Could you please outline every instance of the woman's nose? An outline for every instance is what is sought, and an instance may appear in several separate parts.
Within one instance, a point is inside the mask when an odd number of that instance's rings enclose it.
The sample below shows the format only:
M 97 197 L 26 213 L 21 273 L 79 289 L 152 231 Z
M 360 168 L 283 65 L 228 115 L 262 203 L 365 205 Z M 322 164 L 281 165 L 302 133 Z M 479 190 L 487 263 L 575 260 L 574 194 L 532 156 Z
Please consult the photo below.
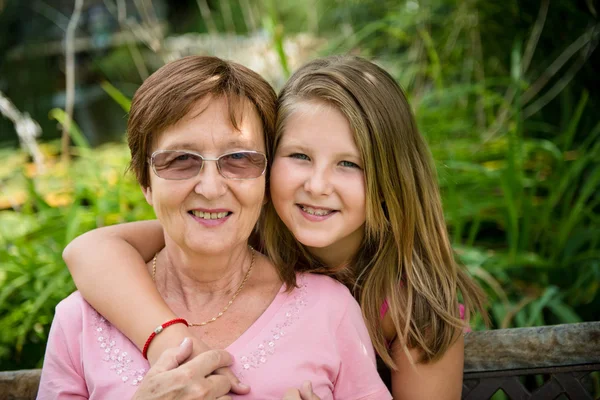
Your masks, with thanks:
M 210 200 L 218 198 L 225 194 L 227 190 L 226 186 L 225 178 L 221 175 L 216 162 L 212 161 L 204 161 L 202 168 L 197 177 L 197 182 L 195 188 L 195 192 Z

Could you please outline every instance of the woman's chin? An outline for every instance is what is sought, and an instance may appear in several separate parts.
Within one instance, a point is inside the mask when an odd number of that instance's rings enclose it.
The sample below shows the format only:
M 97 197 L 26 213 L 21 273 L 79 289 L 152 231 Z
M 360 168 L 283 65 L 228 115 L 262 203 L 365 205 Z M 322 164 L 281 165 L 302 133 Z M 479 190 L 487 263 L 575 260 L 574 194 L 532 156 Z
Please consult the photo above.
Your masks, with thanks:
M 185 241 L 187 242 L 185 246 L 187 248 L 191 251 L 198 254 L 213 255 L 217 255 L 226 252 L 231 251 L 233 246 L 223 242 L 215 241 Z

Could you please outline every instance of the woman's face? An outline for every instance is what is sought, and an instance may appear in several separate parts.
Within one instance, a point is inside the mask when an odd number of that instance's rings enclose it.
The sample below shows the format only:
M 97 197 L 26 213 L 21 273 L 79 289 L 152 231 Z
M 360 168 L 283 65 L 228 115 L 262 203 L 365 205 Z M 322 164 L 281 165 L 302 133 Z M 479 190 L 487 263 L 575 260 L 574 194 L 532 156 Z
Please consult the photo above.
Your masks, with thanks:
M 150 173 L 151 187 L 144 189 L 145 197 L 154 210 L 168 237 L 184 250 L 208 254 L 218 254 L 229 251 L 235 246 L 246 243 L 259 217 L 265 198 L 265 178 L 264 174 L 255 179 L 241 180 L 227 179 L 220 174 L 215 161 L 205 161 L 199 173 L 191 178 L 180 180 L 169 180 L 158 177 L 154 172 Z M 226 153 L 247 150 L 259 151 L 264 153 L 265 149 L 261 120 L 252 106 L 248 103 L 245 107 L 238 131 L 231 125 L 226 99 L 209 97 L 198 102 L 183 119 L 160 134 L 153 142 L 152 152 L 159 150 L 188 150 L 199 154 L 207 158 L 216 158 Z M 160 167 L 155 162 L 155 168 L 161 171 Z
M 298 241 L 310 248 L 325 250 L 344 249 L 351 254 L 358 249 L 363 238 L 366 215 L 366 204 L 365 185 L 362 161 L 349 124 L 344 115 L 335 108 L 320 102 L 303 102 L 298 104 L 288 119 L 274 158 L 271 171 L 270 186 L 272 201 L 279 216 Z

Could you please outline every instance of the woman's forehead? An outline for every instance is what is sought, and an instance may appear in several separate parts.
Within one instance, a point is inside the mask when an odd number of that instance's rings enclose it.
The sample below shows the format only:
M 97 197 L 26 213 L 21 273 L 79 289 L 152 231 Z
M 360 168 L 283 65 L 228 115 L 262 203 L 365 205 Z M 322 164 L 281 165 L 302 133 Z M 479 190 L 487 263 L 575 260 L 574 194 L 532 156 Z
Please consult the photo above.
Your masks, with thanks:
M 194 105 L 184 118 L 166 129 L 154 139 L 155 146 L 163 148 L 167 147 L 199 151 L 208 148 L 214 148 L 229 149 L 238 148 L 258 150 L 264 150 L 264 136 L 262 122 L 254 107 L 248 101 L 229 103 L 223 97 L 200 101 Z M 237 104 L 239 108 L 232 116 L 229 107 Z

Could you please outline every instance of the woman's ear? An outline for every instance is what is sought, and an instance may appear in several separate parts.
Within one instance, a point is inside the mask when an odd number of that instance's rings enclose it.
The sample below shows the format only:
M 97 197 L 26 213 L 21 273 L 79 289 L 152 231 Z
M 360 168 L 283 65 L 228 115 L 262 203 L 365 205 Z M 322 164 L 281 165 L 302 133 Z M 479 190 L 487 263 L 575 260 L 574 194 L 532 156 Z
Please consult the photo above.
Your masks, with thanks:
M 149 186 L 147 187 L 143 187 L 141 188 L 145 198 L 147 202 L 150 206 L 153 206 L 152 193 L 151 187 Z

